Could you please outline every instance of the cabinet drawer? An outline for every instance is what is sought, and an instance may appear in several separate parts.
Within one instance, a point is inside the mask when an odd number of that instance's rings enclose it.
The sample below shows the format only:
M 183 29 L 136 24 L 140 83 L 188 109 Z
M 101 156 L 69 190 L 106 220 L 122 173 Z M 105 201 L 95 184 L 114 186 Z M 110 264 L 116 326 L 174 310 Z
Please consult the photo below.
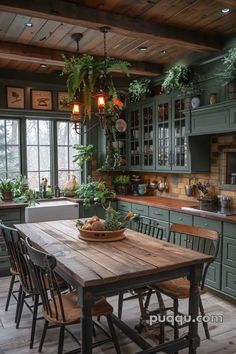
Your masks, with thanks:
M 223 265 L 222 268 L 222 291 L 236 298 L 236 269 L 228 266 Z
M 223 235 L 230 236 L 234 237 L 236 240 L 236 224 L 224 222 L 223 225 Z
M 214 263 L 211 263 L 207 271 L 205 282 L 206 285 L 216 289 L 220 289 L 221 287 L 220 280 L 221 282 L 221 264 L 217 262 L 212 262 Z
M 210 229 L 218 231 L 220 234 L 221 232 L 221 221 L 208 219 L 203 217 L 194 216 L 193 219 L 193 225 L 196 226 L 208 229 Z
M 180 212 L 170 211 L 170 222 L 172 223 L 183 224 L 192 226 L 193 218 L 193 216 L 188 214 L 185 214 Z
M 3 222 L 7 220 L 7 221 L 14 220 L 19 220 L 20 223 L 21 214 L 20 213 L 20 209 L 3 209 L 5 210 L 0 210 L 0 220 L 4 221 Z
M 223 239 L 223 262 L 224 264 L 235 268 L 236 270 L 236 238 L 233 238 L 224 236 Z
M 149 207 L 149 217 L 152 218 L 165 221 L 169 221 L 169 212 L 168 210 L 154 207 Z
M 148 216 L 148 206 L 137 204 L 132 204 L 132 212 L 139 214 L 142 216 Z
M 128 202 L 118 201 L 118 210 L 126 212 L 128 212 L 132 210 L 131 207 L 131 203 Z

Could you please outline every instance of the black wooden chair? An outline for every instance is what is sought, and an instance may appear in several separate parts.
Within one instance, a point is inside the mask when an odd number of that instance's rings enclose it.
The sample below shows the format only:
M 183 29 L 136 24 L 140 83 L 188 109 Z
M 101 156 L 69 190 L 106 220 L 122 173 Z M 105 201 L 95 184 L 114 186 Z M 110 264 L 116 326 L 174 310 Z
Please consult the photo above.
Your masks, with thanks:
M 7 299 L 5 307 L 5 311 L 8 311 L 9 305 L 12 296 L 17 302 L 18 307 L 16 308 L 15 323 L 17 319 L 17 313 L 19 305 L 19 294 L 21 291 L 21 285 L 19 281 L 19 272 L 17 266 L 17 257 L 15 244 L 18 242 L 18 238 L 14 238 L 14 235 L 10 234 L 12 233 L 7 230 L 11 230 L 2 224 L 0 224 L 0 232 L 3 236 L 6 245 L 7 251 L 9 256 L 10 266 L 11 279 L 8 292 Z M 14 290 L 14 285 L 17 284 L 19 288 Z
M 20 280 L 20 287 L 16 313 L 16 328 L 19 328 L 20 323 L 24 304 L 33 314 L 32 321 L 31 333 L 30 342 L 30 348 L 33 348 L 36 324 L 39 302 L 39 294 L 37 290 L 34 285 L 33 279 L 32 279 L 28 264 L 25 258 L 25 252 L 23 246 L 21 242 L 21 237 L 15 229 L 1 225 L 2 230 L 6 244 L 11 253 L 14 257 L 14 261 L 17 269 Z M 33 299 L 33 305 L 26 299 Z
M 149 305 L 150 299 L 152 293 L 149 288 L 145 287 L 144 288 L 140 288 L 128 291 L 132 295 L 125 296 L 124 292 L 120 292 L 118 298 L 118 318 L 122 318 L 123 302 L 131 299 L 138 298 L 139 305 L 141 314 L 139 324 L 135 327 L 141 332 L 144 323 L 147 316 L 146 314 L 146 310 Z M 159 226 L 158 222 L 147 217 L 139 217 L 138 221 L 136 224 L 136 231 L 150 236 L 158 239 L 162 240 L 164 234 L 163 229 Z
M 191 226 L 177 224 L 173 224 L 170 229 L 167 241 L 186 248 L 209 255 L 213 255 L 213 261 L 216 257 L 219 249 L 219 243 L 220 239 L 219 234 L 217 231 L 202 228 Z M 162 314 L 166 314 L 168 310 L 173 310 L 174 318 L 178 315 L 183 315 L 178 311 L 179 303 L 179 299 L 185 299 L 189 297 L 190 281 L 186 278 L 178 278 L 171 280 L 165 281 L 158 284 L 152 284 L 150 292 L 155 290 L 158 296 L 159 302 L 159 310 Z M 203 273 L 201 281 L 199 285 L 199 308 L 202 318 L 205 314 L 201 298 L 201 295 L 206 292 L 206 288 L 204 286 L 206 276 L 210 263 L 206 263 L 203 269 Z M 174 328 L 174 339 L 179 338 L 179 328 L 189 325 L 187 323 L 179 325 L 177 321 L 174 321 L 174 325 L 170 322 L 165 321 L 165 325 L 168 325 Z M 164 294 L 173 300 L 173 306 L 169 307 L 165 307 L 161 294 Z M 207 322 L 203 321 L 206 338 L 209 340 L 210 336 Z
M 71 334 L 78 344 L 80 343 L 71 332 L 66 328 L 69 325 L 80 323 L 81 314 L 81 310 L 78 304 L 78 295 L 76 290 L 65 294 L 61 293 L 57 276 L 55 272 L 56 262 L 56 258 L 52 255 L 40 251 L 33 247 L 29 240 L 27 238 L 25 242 L 34 280 L 42 299 L 43 309 L 43 314 L 45 321 L 44 327 L 39 347 L 39 351 L 41 353 L 46 334 L 48 328 L 56 327 L 60 327 L 60 332 L 58 346 L 58 354 L 63 354 L 64 338 L 64 334 L 65 330 Z M 121 354 L 111 316 L 113 309 L 111 305 L 104 298 L 100 298 L 94 305 L 92 309 L 92 316 L 100 317 L 101 316 L 106 316 L 111 335 L 115 348 L 117 354 Z M 50 322 L 52 326 L 48 326 Z

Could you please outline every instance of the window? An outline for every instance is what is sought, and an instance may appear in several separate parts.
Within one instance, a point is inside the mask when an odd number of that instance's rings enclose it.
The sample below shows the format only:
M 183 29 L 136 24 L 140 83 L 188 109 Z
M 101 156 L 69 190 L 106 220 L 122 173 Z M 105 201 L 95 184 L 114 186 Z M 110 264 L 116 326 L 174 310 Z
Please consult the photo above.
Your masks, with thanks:
M 75 151 L 72 147 L 75 143 L 79 144 L 81 140 L 80 135 L 78 135 L 72 127 L 71 122 L 59 121 L 57 123 L 57 134 L 58 168 L 58 186 L 63 187 L 68 180 L 72 175 L 76 175 L 77 179 L 81 180 L 80 179 L 80 170 L 78 167 L 78 165 L 72 162 Z
M 15 119 L 7 120 L 9 119 L 0 119 L 0 178 L 11 178 L 20 175 L 20 154 L 19 133 L 19 121 Z
M 46 177 L 48 181 L 48 185 L 52 183 L 52 174 L 51 151 L 51 121 L 47 120 L 34 120 L 26 119 L 26 137 L 27 159 L 27 175 L 30 188 L 35 189 L 39 189 L 40 183 L 43 177 Z

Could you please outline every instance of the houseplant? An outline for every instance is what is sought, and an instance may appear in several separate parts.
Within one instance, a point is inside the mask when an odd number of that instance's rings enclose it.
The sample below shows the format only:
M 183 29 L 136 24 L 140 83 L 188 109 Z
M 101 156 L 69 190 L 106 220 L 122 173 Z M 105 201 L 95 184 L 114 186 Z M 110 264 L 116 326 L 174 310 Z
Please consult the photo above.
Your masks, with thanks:
M 227 54 L 223 57 L 224 71 L 219 75 L 223 77 L 224 83 L 225 85 L 229 85 L 228 86 L 229 99 L 235 99 L 236 97 L 236 47 L 228 50 Z
M 76 151 L 76 154 L 72 156 L 74 157 L 73 162 L 75 162 L 79 165 L 78 166 L 82 168 L 85 162 L 86 161 L 90 160 L 93 156 L 94 152 L 94 147 L 92 144 L 86 145 L 75 144 L 73 147 Z
M 150 88 L 151 80 L 149 79 L 142 79 L 138 80 L 133 80 L 130 84 L 128 89 L 130 96 L 130 101 L 133 102 L 138 102 L 147 95 L 150 94 L 151 90 Z
M 86 183 L 81 184 L 80 188 L 76 190 L 76 194 L 82 201 L 84 206 L 86 207 L 90 207 L 92 203 L 100 204 L 104 204 L 110 199 L 115 198 L 116 195 L 115 192 L 109 190 L 106 185 L 105 181 L 101 180 L 93 180 L 89 175 L 88 180 L 88 182 Z
M 189 67 L 185 65 L 173 65 L 167 72 L 163 83 L 162 84 L 162 89 L 168 94 L 175 90 L 179 90 L 185 96 L 191 88 L 192 85 L 191 85 L 193 77 L 193 73 L 192 68 Z
M 9 201 L 13 200 L 14 184 L 14 180 L 12 179 L 1 179 L 0 182 L 0 190 L 1 196 L 4 201 Z
M 100 60 L 90 55 L 82 55 L 84 56 L 68 58 L 63 56 L 65 62 L 62 73 L 68 75 L 67 84 L 68 91 L 71 99 L 79 93 L 82 97 L 85 117 L 91 118 L 91 112 L 92 100 L 95 93 L 102 87 L 102 89 L 107 91 L 111 97 L 116 97 L 116 92 L 112 78 L 111 72 L 119 70 L 129 76 L 129 68 L 130 64 L 126 61 L 107 57 L 102 60 Z
M 130 180 L 130 176 L 128 175 L 119 175 L 115 177 L 114 177 L 112 181 L 114 185 L 115 191 L 119 194 L 128 194 L 130 190 L 131 181 Z

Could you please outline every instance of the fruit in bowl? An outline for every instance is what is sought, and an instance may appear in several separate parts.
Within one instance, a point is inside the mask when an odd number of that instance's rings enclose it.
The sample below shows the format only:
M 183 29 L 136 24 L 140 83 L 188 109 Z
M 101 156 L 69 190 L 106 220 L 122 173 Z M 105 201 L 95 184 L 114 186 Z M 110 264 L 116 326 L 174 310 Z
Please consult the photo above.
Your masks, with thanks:
M 125 217 L 111 207 L 107 207 L 105 215 L 105 220 L 101 220 L 96 216 L 91 217 L 84 222 L 79 219 L 76 225 L 79 230 L 81 239 L 93 241 L 106 241 L 119 240 L 125 237 L 124 233 L 125 229 L 126 221 Z

